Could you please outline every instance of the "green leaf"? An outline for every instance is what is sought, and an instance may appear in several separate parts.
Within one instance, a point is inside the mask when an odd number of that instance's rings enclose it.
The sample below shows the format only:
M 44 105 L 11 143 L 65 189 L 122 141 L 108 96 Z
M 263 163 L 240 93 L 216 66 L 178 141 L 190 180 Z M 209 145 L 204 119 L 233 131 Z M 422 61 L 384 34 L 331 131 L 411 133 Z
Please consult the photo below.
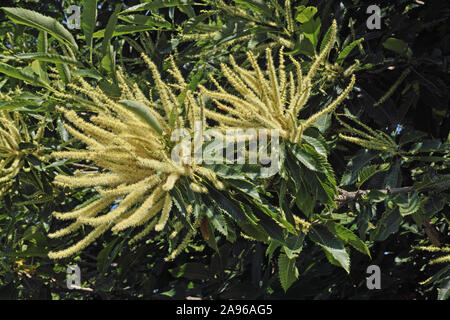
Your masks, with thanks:
M 328 153 L 327 149 L 327 145 L 326 141 L 323 136 L 322 136 L 318 130 L 319 129 L 311 130 L 314 128 L 308 128 L 304 133 L 302 136 L 302 140 L 311 145 L 315 149 L 317 153 L 326 158 Z
M 131 7 L 121 12 L 121 14 L 139 11 L 142 11 L 153 10 L 161 8 L 172 7 L 182 5 L 187 5 L 192 3 L 192 1 L 184 0 L 152 0 L 154 1 L 139 4 Z
M 83 0 L 82 3 L 81 30 L 82 29 L 85 36 L 86 42 L 90 50 L 90 59 L 92 62 L 93 39 L 93 34 L 95 30 L 97 17 L 97 0 Z
M 298 279 L 299 273 L 295 263 L 295 258 L 293 259 L 289 259 L 289 258 L 286 254 L 282 253 L 279 256 L 278 260 L 279 278 L 284 291 L 286 292 L 293 283 Z
M 359 189 L 360 188 L 362 184 L 368 180 L 377 173 L 382 172 L 389 170 L 390 166 L 390 164 L 388 163 L 384 163 L 380 165 L 372 165 L 365 167 L 360 171 L 359 171 L 356 185 Z
M 29 241 L 33 243 L 38 246 L 45 246 L 47 243 L 47 238 L 43 233 L 38 226 L 30 226 L 24 233 L 22 236 L 22 240 L 25 241 Z
M 94 70 L 88 69 L 77 69 L 77 70 L 73 72 L 73 74 L 82 77 L 86 77 L 98 80 L 100 80 L 102 79 L 102 75 Z
M 238 4 L 242 7 L 249 10 L 257 12 L 261 14 L 263 14 L 269 17 L 273 15 L 273 13 L 270 8 L 266 5 L 266 1 L 262 0 L 234 0 L 234 2 Z
M 115 9 L 113 13 L 109 18 L 104 33 L 104 38 L 102 44 L 101 51 L 104 56 L 106 56 L 110 51 L 110 45 L 118 19 L 118 17 L 122 4 L 118 3 L 120 4 L 116 4 Z
M 7 76 L 21 80 L 25 81 L 26 82 L 35 86 L 50 88 L 48 84 L 47 84 L 38 77 L 35 75 L 22 70 L 17 69 L 7 64 L 0 62 L 0 73 L 6 74 Z
M 305 185 L 301 184 L 298 188 L 298 190 L 296 196 L 296 204 L 299 209 L 308 217 L 312 214 L 315 206 L 316 202 L 314 198 L 307 189 Z
M 43 31 L 40 31 L 38 37 L 38 41 L 37 45 L 38 51 L 43 53 L 47 53 L 48 49 L 48 43 L 47 32 Z
M 320 159 L 321 157 L 311 146 L 303 144 L 302 146 L 294 145 L 292 151 L 296 158 L 307 168 L 313 171 L 326 172 L 326 171 L 322 164 L 322 161 L 327 159 Z
M 185 22 L 184 23 L 183 28 L 183 32 L 188 33 L 191 31 L 198 25 L 203 21 L 215 13 L 211 12 L 206 12 L 198 15 L 189 19 Z M 204 25 L 206 24 L 202 24 L 202 26 Z
M 0 104 L 0 110 L 14 110 L 27 107 L 28 106 L 34 106 L 38 105 L 37 103 L 32 101 L 26 100 L 16 100 L 12 101 L 1 101 Z
M 407 54 L 409 48 L 408 46 L 403 40 L 394 38 L 390 37 L 392 38 L 388 38 L 383 44 L 383 46 L 387 49 L 398 53 L 403 55 Z
M 17 23 L 32 27 L 45 32 L 52 35 L 56 39 L 61 42 L 76 49 L 78 49 L 77 43 L 71 33 L 60 24 L 56 19 L 49 17 L 43 15 L 37 12 L 30 10 L 21 8 L 17 8 L 3 7 L 3 9 L 8 18 Z
M 363 38 L 354 41 L 348 45 L 340 52 L 336 61 L 338 64 L 342 64 L 345 60 L 346 58 L 351 52 L 355 47 L 359 46 L 359 44 L 364 40 Z
M 43 52 L 38 52 L 34 53 L 30 53 L 18 54 L 15 56 L 17 59 L 26 60 L 34 60 L 53 63 L 61 63 L 74 65 L 78 66 L 82 66 L 82 64 L 78 61 L 69 57 L 55 54 L 51 54 Z
M 167 21 L 163 18 L 158 16 L 149 16 L 143 15 L 135 14 L 133 15 L 119 16 L 119 20 L 120 19 L 127 22 L 139 25 L 151 26 L 160 27 L 170 28 L 171 27 L 171 23 Z
M 100 251 L 97 256 L 97 268 L 98 272 L 102 273 L 106 272 L 107 268 L 109 265 L 108 261 L 110 261 L 110 255 L 116 245 L 116 244 L 119 239 L 120 238 L 116 238 L 110 242 L 101 250 Z
M 251 199 L 251 202 L 264 213 L 283 226 L 291 233 L 296 235 L 298 233 L 297 232 L 292 224 L 285 220 L 277 208 L 269 204 L 262 203 L 261 201 L 256 201 L 258 200 Z
M 397 195 L 393 200 L 398 206 L 399 207 L 399 211 L 402 216 L 405 216 L 416 213 L 421 207 L 421 202 L 419 196 L 417 192 L 412 192 L 410 193 Z
M 370 252 L 368 248 L 364 242 L 356 235 L 350 230 L 338 223 L 331 221 L 327 221 L 325 224 L 329 231 L 333 234 L 337 236 L 346 243 L 350 244 L 354 248 L 362 253 L 368 255 L 370 258 Z
M 104 78 L 102 78 L 99 82 L 98 84 L 101 90 L 107 95 L 112 98 L 119 98 L 121 95 L 121 91 L 120 87 L 116 85 L 116 84 L 109 81 Z
M 142 32 L 151 30 L 155 30 L 155 26 L 143 26 L 137 25 L 139 26 L 129 25 L 117 25 L 114 29 L 111 37 L 114 37 L 129 34 L 133 34 L 138 32 Z M 106 29 L 103 29 L 98 31 L 93 34 L 93 38 L 101 38 L 105 37 Z M 81 37 L 79 38 L 83 38 L 85 37 Z
M 307 22 L 311 20 L 317 12 L 318 11 L 317 8 L 312 6 L 306 7 L 302 5 L 302 6 L 296 8 L 298 12 L 295 18 L 298 22 L 302 23 L 302 24 Z
M 67 65 L 65 64 L 57 63 L 56 65 L 56 69 L 57 69 L 60 76 L 62 80 L 65 84 L 69 83 L 71 79 L 71 74 L 69 69 Z
M 290 235 L 286 241 L 286 245 L 283 246 L 283 249 L 289 259 L 293 259 L 297 257 L 299 255 L 303 248 L 303 244 L 305 236 L 305 234 L 304 233 L 300 233 L 297 237 L 297 235 Z
M 131 111 L 144 121 L 159 134 L 162 134 L 163 130 L 161 126 L 158 121 L 152 113 L 150 112 L 148 107 L 144 105 L 137 101 L 127 100 L 120 100 L 119 103 L 123 105 L 129 110 Z
M 382 217 L 378 222 L 374 231 L 370 237 L 372 241 L 383 241 L 387 239 L 390 235 L 398 231 L 399 226 L 402 219 L 398 209 L 388 210 L 384 213 Z
M 327 253 L 327 257 L 332 263 L 335 262 L 345 270 L 349 273 L 350 271 L 350 258 L 340 238 L 333 236 L 326 228 L 319 226 L 312 228 L 308 234 L 311 240 L 320 246 Z
M 320 18 L 316 18 L 316 19 L 313 18 L 307 22 L 303 24 L 302 24 L 300 29 L 301 31 L 307 39 L 309 39 L 314 49 L 315 48 L 317 47 L 319 33 L 320 33 L 321 26 L 321 22 Z
M 325 48 L 329 41 L 331 37 L 331 33 L 332 27 L 330 26 L 327 31 L 322 40 L 320 46 L 320 52 L 322 52 Z

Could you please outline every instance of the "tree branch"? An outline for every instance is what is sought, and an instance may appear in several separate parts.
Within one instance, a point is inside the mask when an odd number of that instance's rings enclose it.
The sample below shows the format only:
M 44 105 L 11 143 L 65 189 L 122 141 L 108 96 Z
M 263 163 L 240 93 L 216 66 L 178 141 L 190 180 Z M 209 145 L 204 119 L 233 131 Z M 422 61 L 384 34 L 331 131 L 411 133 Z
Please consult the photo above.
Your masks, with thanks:
M 335 201 L 341 205 L 345 203 L 356 199 L 364 195 L 365 195 L 374 190 L 367 190 L 347 191 L 343 189 L 338 187 L 339 195 L 335 197 Z M 445 181 L 428 186 L 419 190 L 420 191 L 441 191 L 450 188 L 450 179 Z M 388 189 L 380 189 L 376 191 L 386 194 L 392 194 L 407 193 L 411 192 L 415 190 L 411 185 L 407 187 L 396 188 Z

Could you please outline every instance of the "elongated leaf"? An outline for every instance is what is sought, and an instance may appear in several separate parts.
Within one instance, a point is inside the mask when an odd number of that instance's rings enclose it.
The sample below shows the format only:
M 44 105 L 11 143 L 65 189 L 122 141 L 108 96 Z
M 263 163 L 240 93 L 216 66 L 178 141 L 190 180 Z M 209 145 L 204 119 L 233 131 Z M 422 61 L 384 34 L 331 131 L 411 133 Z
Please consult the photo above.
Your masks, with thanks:
M 172 7 L 180 5 L 187 5 L 192 3 L 194 1 L 184 0 L 155 0 L 153 1 L 139 4 L 129 8 L 121 12 L 121 14 L 139 11 L 155 10 L 156 9 L 168 7 Z
M 116 26 L 118 19 L 118 15 L 122 6 L 122 4 L 117 4 L 113 13 L 108 20 L 107 26 L 106 26 L 104 34 L 104 37 L 101 50 L 104 56 L 105 56 L 109 53 L 110 43 L 114 33 L 114 30 Z
M 295 18 L 298 22 L 303 23 L 305 23 L 311 20 L 317 12 L 318 11 L 316 7 L 310 6 L 308 7 L 302 6 L 298 7 L 297 8 L 298 12 Z
M 120 100 L 119 103 L 123 105 L 129 110 L 131 111 L 144 121 L 159 134 L 162 134 L 163 130 L 161 126 L 158 121 L 145 105 L 141 104 L 140 102 L 129 100 Z
M 92 78 L 98 80 L 102 79 L 102 75 L 95 71 L 96 70 L 84 69 L 79 69 L 75 71 L 74 70 L 73 74 L 78 76 Z
M 355 47 L 359 45 L 364 39 L 359 39 L 354 41 L 345 47 L 339 54 L 336 62 L 340 64 L 342 64 L 342 63 Z
M 69 69 L 67 65 L 66 64 L 58 63 L 57 62 L 56 67 L 60 76 L 62 80 L 65 84 L 69 83 L 71 80 L 71 74 Z
M 210 12 L 206 12 L 204 13 L 203 13 L 191 18 L 185 22 L 183 28 L 183 32 L 187 33 L 191 31 L 198 25 L 204 21 L 206 19 L 212 15 L 214 14 Z
M 150 16 L 135 14 L 133 15 L 119 16 L 119 20 L 120 19 L 127 22 L 139 25 L 153 26 L 157 27 L 161 27 L 170 28 L 171 26 L 170 22 L 166 21 L 164 18 L 157 16 Z
M 438 289 L 438 300 L 446 300 L 450 298 L 450 275 L 446 277 L 440 285 Z
M 389 170 L 391 164 L 387 163 L 383 163 L 385 164 L 378 165 L 374 165 L 368 166 L 362 169 L 358 174 L 357 187 L 359 188 L 362 184 L 368 180 L 377 173 Z
M 322 52 L 325 48 L 330 39 L 331 35 L 331 33 L 332 27 L 330 26 L 327 31 L 322 40 L 320 46 L 320 52 Z
M 314 171 L 325 172 L 325 170 L 322 165 L 320 159 L 321 156 L 311 147 L 307 145 L 302 145 L 301 147 L 295 146 L 293 147 L 292 151 L 295 156 L 303 165 L 309 169 Z
M 295 263 L 295 258 L 293 259 L 289 259 L 289 257 L 285 254 L 283 253 L 279 255 L 278 263 L 279 273 L 279 279 L 284 291 L 286 292 L 289 288 L 297 279 L 299 275 L 298 270 Z
M 235 3 L 239 4 L 243 7 L 250 10 L 263 14 L 269 17 L 273 15 L 273 13 L 266 3 L 268 1 L 262 0 L 234 0 Z
M 293 234 L 297 234 L 297 233 L 293 225 L 284 219 L 278 209 L 269 204 L 265 204 L 260 202 L 253 199 L 252 198 L 252 203 L 257 207 L 264 213 L 271 218 L 276 221 L 281 225 L 285 227 L 289 232 Z
M 328 259 L 333 263 L 334 262 L 336 263 L 349 273 L 350 271 L 350 258 L 348 254 L 343 245 L 342 241 L 337 237 L 332 234 L 326 229 L 323 227 L 317 226 L 319 227 L 313 227 L 308 234 L 311 240 L 323 248 L 323 249 L 327 254 Z
M 407 216 L 408 215 L 413 214 L 418 211 L 421 207 L 421 202 L 417 192 L 413 192 L 413 193 L 404 194 L 400 194 L 393 199 L 394 202 L 398 205 L 400 214 L 403 216 Z
M 331 221 L 326 222 L 326 226 L 331 233 L 337 236 L 346 243 L 350 244 L 354 248 L 362 253 L 368 255 L 370 258 L 370 252 L 368 248 L 364 242 L 356 235 L 351 231 L 342 225 L 338 223 Z
M 396 52 L 400 54 L 406 54 L 408 50 L 409 47 L 408 46 L 403 40 L 390 37 L 392 38 L 388 38 L 383 44 L 384 47 L 389 50 Z
M 3 9 L 8 18 L 17 23 L 32 27 L 50 34 L 59 41 L 65 44 L 74 48 L 78 49 L 77 43 L 71 33 L 60 24 L 56 19 L 49 17 L 43 15 L 37 12 L 31 10 L 20 8 L 3 7 Z
M 37 52 L 35 53 L 31 53 L 17 54 L 15 57 L 19 59 L 26 60 L 34 60 L 53 63 L 61 63 L 74 65 L 81 66 L 82 64 L 78 61 L 73 59 L 66 56 L 59 55 L 55 54 L 51 54 L 43 52 Z
M 116 26 L 113 32 L 112 37 L 113 37 L 141 32 L 152 30 L 156 30 L 157 29 L 153 26 L 144 26 L 124 25 L 116 25 Z M 93 38 L 103 38 L 105 35 L 105 29 L 103 29 L 98 31 L 93 34 Z M 85 37 L 81 37 L 79 38 L 83 38 Z
M 82 0 L 82 8 L 81 27 L 86 38 L 86 42 L 90 50 L 90 56 L 92 61 L 93 36 L 95 29 L 97 17 L 97 0 Z
M 327 157 L 327 148 L 326 141 L 320 134 L 316 133 L 318 135 L 314 136 L 310 136 L 305 134 L 302 137 L 302 139 L 313 147 L 317 152 L 319 154 L 324 157 Z
M 378 241 L 383 241 L 387 239 L 390 235 L 398 231 L 399 226 L 402 219 L 398 209 L 388 210 L 384 213 L 382 217 L 378 222 L 374 231 L 371 235 L 371 240 Z
M 31 101 L 15 100 L 13 101 L 1 101 L 0 104 L 0 110 L 15 110 L 21 108 L 22 108 L 29 106 L 33 106 L 37 104 Z
M 46 54 L 48 50 L 48 41 L 47 32 L 43 31 L 40 31 L 38 36 L 38 40 L 37 45 L 38 51 Z M 47 64 L 44 62 L 40 61 L 39 63 L 42 71 L 43 78 L 45 82 L 49 83 L 49 80 L 47 72 Z
M 36 86 L 45 87 L 49 88 L 49 86 L 43 81 L 33 74 L 17 69 L 7 64 L 0 62 L 0 73 L 6 74 L 6 75 L 17 79 L 22 80 L 28 83 Z
M 43 31 L 40 31 L 39 33 L 37 47 L 39 52 L 46 53 L 47 53 L 48 49 L 48 41 L 47 32 Z

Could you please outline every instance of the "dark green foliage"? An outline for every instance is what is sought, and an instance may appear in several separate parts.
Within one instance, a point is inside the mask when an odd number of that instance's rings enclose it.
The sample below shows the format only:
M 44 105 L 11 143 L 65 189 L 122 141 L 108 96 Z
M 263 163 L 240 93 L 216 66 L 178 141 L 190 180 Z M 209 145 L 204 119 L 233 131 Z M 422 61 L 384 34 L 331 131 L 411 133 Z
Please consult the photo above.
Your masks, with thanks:
M 140 56 L 143 52 L 152 59 L 161 71 L 163 81 L 169 79 L 167 58 L 171 53 L 192 91 L 200 84 L 212 88 L 208 75 L 221 79 L 220 63 L 227 62 L 231 52 L 239 65 L 246 66 L 245 51 L 262 52 L 267 45 L 282 46 L 276 41 L 280 37 L 293 44 L 284 50 L 309 67 L 312 56 L 326 45 L 333 18 L 338 22 L 338 41 L 322 68 L 323 77 L 315 79 L 315 94 L 302 112 L 305 118 L 328 105 L 348 85 L 349 69 L 356 72 L 357 81 L 350 98 L 338 110 L 391 137 L 397 145 L 397 150 L 383 152 L 365 149 L 338 138 L 344 127 L 331 115 L 325 116 L 305 132 L 301 145 L 281 144 L 280 173 L 271 179 L 261 178 L 259 166 L 210 165 L 229 189 L 221 193 L 211 186 L 207 195 L 195 194 L 184 184 L 172 190 L 174 215 L 187 216 L 186 198 L 192 206 L 194 214 L 203 216 L 202 230 L 174 262 L 164 262 L 168 250 L 176 247 L 185 234 L 170 239 L 166 234 L 155 234 L 145 241 L 130 245 L 131 232 L 122 232 L 117 236 L 107 233 L 84 251 L 69 259 L 54 261 L 47 258 L 47 252 L 67 246 L 89 231 L 80 228 L 76 236 L 60 240 L 47 238 L 48 233 L 66 224 L 51 217 L 53 211 L 65 212 L 94 199 L 96 192 L 90 189 L 66 190 L 52 184 L 54 177 L 90 165 L 63 160 L 46 163 L 30 155 L 7 193 L 0 199 L 0 299 L 183 299 L 190 296 L 210 299 L 444 299 L 450 273 L 448 265 L 426 265 L 433 255 L 414 250 L 413 245 L 449 245 L 449 162 L 450 128 L 448 63 L 450 55 L 448 22 L 450 9 L 446 1 L 432 0 L 423 5 L 415 1 L 291 1 L 293 31 L 283 13 L 285 1 L 226 1 L 230 6 L 247 13 L 240 16 L 232 13 L 218 1 L 135 1 L 115 5 L 110 1 L 97 1 L 99 8 L 86 5 L 81 29 L 67 34 L 60 29 L 50 30 L 14 16 L 18 12 L 7 9 L 0 11 L 0 92 L 6 93 L 20 86 L 22 92 L 11 92 L 12 101 L 0 101 L 0 110 L 22 111 L 31 132 L 45 124 L 43 147 L 46 152 L 81 146 L 64 128 L 55 106 L 62 103 L 74 110 L 82 111 L 78 103 L 86 100 L 82 95 L 63 103 L 54 90 L 69 91 L 74 77 L 80 76 L 98 86 L 113 100 L 121 96 L 116 73 L 119 67 L 147 93 L 154 87 L 153 79 Z M 61 1 L 10 1 L 2 1 L 2 6 L 35 10 L 62 23 L 65 19 Z M 82 286 L 93 290 L 67 290 L 66 285 L 66 267 L 72 264 L 81 266 Z M 379 265 L 382 272 L 382 290 L 367 290 L 365 269 L 372 264 Z M 377 3 L 383 9 L 381 30 L 368 30 L 366 7 Z M 61 79 L 55 88 L 50 87 L 51 68 L 55 68 Z M 311 224 L 309 231 L 296 228 L 296 217 Z M 145 114 L 150 124 L 159 132 L 160 126 L 151 114 Z M 194 38 L 215 31 L 212 37 Z M 141 107 L 125 103 L 132 111 Z M 186 92 L 177 97 L 182 104 Z M 77 72 L 71 72 L 70 66 L 77 66 Z M 424 285 L 419 284 L 430 277 L 431 281 Z M 66 1 L 66 6 L 78 2 Z

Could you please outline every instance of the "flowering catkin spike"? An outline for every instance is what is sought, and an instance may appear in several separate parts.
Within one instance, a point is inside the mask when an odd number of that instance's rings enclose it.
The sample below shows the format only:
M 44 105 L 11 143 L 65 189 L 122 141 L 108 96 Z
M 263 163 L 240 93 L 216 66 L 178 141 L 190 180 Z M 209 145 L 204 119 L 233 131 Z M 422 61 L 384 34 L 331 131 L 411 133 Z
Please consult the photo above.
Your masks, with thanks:
M 42 152 L 42 148 L 39 144 L 40 139 L 42 138 L 44 125 L 46 117 L 39 123 L 40 127 L 37 132 L 30 133 L 23 115 L 16 111 L 11 112 L 0 110 L 0 197 L 7 193 L 14 181 L 14 179 L 21 170 L 26 171 L 30 169 L 24 167 L 25 157 L 29 154 L 40 159 L 44 159 Z M 32 148 L 22 148 L 19 146 L 23 143 L 33 144 Z M 10 97 L 5 95 L 2 99 L 9 101 Z M 35 134 L 33 139 L 31 136 Z
M 365 148 L 374 150 L 394 152 L 398 149 L 397 145 L 393 139 L 382 131 L 376 131 L 372 129 L 355 118 L 350 117 L 346 115 L 337 115 L 338 120 L 346 129 L 350 133 L 354 134 L 356 136 L 349 136 L 342 133 L 339 134 L 339 137 L 344 140 L 357 144 Z M 344 116 L 350 119 L 365 130 L 365 131 L 355 128 L 346 123 L 339 117 Z
M 327 107 L 317 112 L 303 122 L 302 124 L 298 123 L 300 112 L 307 103 L 312 93 L 313 87 L 312 81 L 320 64 L 324 61 L 335 43 L 337 28 L 336 21 L 334 21 L 330 33 L 330 38 L 324 49 L 314 61 L 307 75 L 303 78 L 301 64 L 289 55 L 289 57 L 295 68 L 296 72 L 290 71 L 288 80 L 285 73 L 283 46 L 279 53 L 278 73 L 274 62 L 274 58 L 270 49 L 266 49 L 266 70 L 262 69 L 258 64 L 257 58 L 253 52 L 247 52 L 247 58 L 253 70 L 247 70 L 239 66 L 230 55 L 231 68 L 222 63 L 222 71 L 228 81 L 235 90 L 236 94 L 228 91 L 217 84 L 218 90 L 210 90 L 201 85 L 199 87 L 201 92 L 212 99 L 216 104 L 218 109 L 227 113 L 221 113 L 210 110 L 205 110 L 205 117 L 217 122 L 219 128 L 225 130 L 229 128 L 254 128 L 277 129 L 283 139 L 295 143 L 300 143 L 302 132 L 305 130 L 325 114 L 332 113 L 344 100 L 348 96 L 356 81 L 354 74 L 346 89 Z
M 168 220 L 170 211 L 172 207 L 172 200 L 171 196 L 167 193 L 165 197 L 164 205 L 160 219 L 155 227 L 155 231 L 162 231 L 165 226 Z
M 119 71 L 118 79 L 122 90 L 122 97 L 146 107 L 161 126 L 163 135 L 158 134 L 148 123 L 146 119 L 138 116 L 122 105 L 110 99 L 106 94 L 79 78 L 80 86 L 71 86 L 72 89 L 85 95 L 90 99 L 85 103 L 82 99 L 78 102 L 91 111 L 91 118 L 82 117 L 73 110 L 57 107 L 67 120 L 68 131 L 86 145 L 84 148 L 53 152 L 52 157 L 90 161 L 97 168 L 98 172 L 76 171 L 72 176 L 58 175 L 55 179 L 55 183 L 70 188 L 91 187 L 98 191 L 98 198 L 84 207 L 65 213 L 55 212 L 53 217 L 63 220 L 74 220 L 69 226 L 51 233 L 51 237 L 59 237 L 74 233 L 82 227 L 94 227 L 93 231 L 70 248 L 57 252 L 50 252 L 49 257 L 56 259 L 67 257 L 76 252 L 85 248 L 107 230 L 117 233 L 129 228 L 134 228 L 147 224 L 145 228 L 132 239 L 131 244 L 154 231 L 160 232 L 166 229 L 173 203 L 170 191 L 177 188 L 179 180 L 187 181 L 200 192 L 208 192 L 202 182 L 206 181 L 218 187 L 224 186 L 212 171 L 204 168 L 194 162 L 181 164 L 171 160 L 171 150 L 173 143 L 169 140 L 173 130 L 184 129 L 193 134 L 194 122 L 200 120 L 204 127 L 206 125 L 204 103 L 198 100 L 195 94 L 187 90 L 187 85 L 171 58 L 172 74 L 177 82 L 175 86 L 164 83 L 154 63 L 146 55 L 142 56 L 152 72 L 159 98 L 156 102 L 145 97 L 141 90 Z M 192 110 L 192 116 L 176 111 L 174 122 L 171 112 L 179 107 L 178 97 L 182 91 L 186 92 L 184 111 L 188 105 Z M 180 231 L 191 224 L 182 221 Z M 14 141 L 9 141 L 8 134 L 3 140 L 14 146 Z

